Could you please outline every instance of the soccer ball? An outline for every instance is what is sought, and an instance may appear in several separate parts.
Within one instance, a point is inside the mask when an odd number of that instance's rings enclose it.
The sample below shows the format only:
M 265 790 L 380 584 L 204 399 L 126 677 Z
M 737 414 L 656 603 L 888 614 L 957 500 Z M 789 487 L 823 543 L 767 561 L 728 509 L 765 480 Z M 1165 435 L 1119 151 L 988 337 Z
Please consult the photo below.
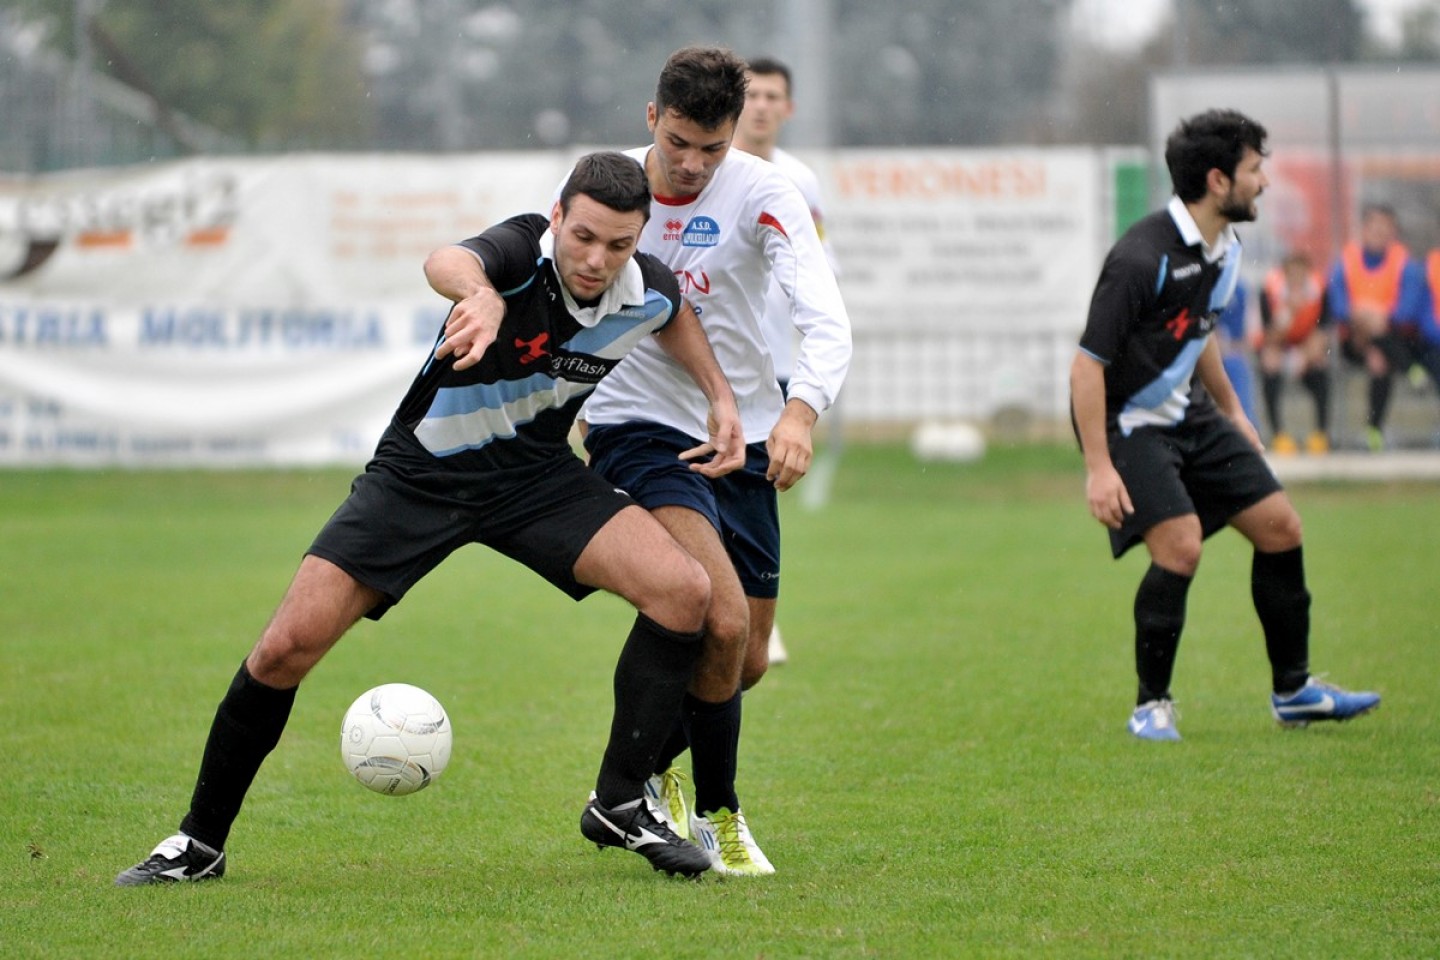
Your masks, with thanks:
M 374 792 L 395 796 L 408 795 L 426 787 L 443 772 L 448 763 L 452 745 L 452 729 L 444 708 L 432 695 L 417 687 L 400 682 L 377 686 L 363 694 L 349 707 L 342 724 L 341 754 L 346 766 L 359 782 Z

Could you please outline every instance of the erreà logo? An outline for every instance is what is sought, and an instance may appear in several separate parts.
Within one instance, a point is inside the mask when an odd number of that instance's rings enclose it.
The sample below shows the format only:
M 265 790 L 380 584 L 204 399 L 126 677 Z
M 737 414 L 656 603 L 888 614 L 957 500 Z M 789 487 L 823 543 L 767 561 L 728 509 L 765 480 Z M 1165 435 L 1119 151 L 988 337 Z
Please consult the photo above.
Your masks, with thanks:
M 64 244 L 82 253 L 115 254 L 137 249 L 216 248 L 225 246 L 239 213 L 239 186 L 234 174 L 220 172 L 201 175 L 161 176 L 158 182 L 125 181 L 15 195 L 0 193 L 0 282 L 27 275 L 41 268 Z
M 682 245 L 688 247 L 713 247 L 718 244 L 720 236 L 720 227 L 712 218 L 704 216 L 697 216 L 692 218 L 686 226 L 682 238 Z

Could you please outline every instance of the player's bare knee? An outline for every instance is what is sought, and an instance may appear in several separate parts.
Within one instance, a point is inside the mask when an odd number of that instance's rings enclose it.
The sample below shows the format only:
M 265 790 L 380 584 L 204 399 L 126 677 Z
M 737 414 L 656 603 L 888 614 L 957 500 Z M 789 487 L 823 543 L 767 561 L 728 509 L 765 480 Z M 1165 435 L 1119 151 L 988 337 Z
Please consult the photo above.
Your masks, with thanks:
M 656 584 L 650 596 L 633 598 L 637 608 L 655 620 L 673 629 L 689 633 L 707 625 L 706 617 L 711 603 L 712 590 L 709 576 L 701 565 L 687 554 L 667 566 L 667 575 Z
M 283 689 L 297 685 L 320 658 L 328 647 L 318 648 L 313 644 L 306 643 L 294 633 L 277 627 L 273 623 L 265 631 L 247 659 L 247 667 L 253 678 L 265 685 Z
M 1197 536 L 1193 538 L 1189 537 L 1179 538 L 1168 541 L 1161 550 L 1152 551 L 1152 558 L 1157 565 L 1166 570 L 1187 577 L 1195 577 L 1203 552 L 1203 540 Z
M 1290 510 L 1275 519 L 1264 532 L 1264 542 L 1255 545 L 1266 552 L 1284 552 L 1300 547 L 1303 539 L 1303 532 L 1301 520 L 1297 512 Z
M 722 602 L 713 602 L 706 617 L 707 644 L 718 652 L 723 651 L 726 658 L 733 664 L 739 664 L 743 658 L 748 634 L 748 612 L 743 604 L 729 604 Z
M 740 685 L 741 691 L 746 691 L 756 686 L 768 671 L 769 663 L 768 650 L 763 649 L 758 651 L 748 651 L 741 672 Z

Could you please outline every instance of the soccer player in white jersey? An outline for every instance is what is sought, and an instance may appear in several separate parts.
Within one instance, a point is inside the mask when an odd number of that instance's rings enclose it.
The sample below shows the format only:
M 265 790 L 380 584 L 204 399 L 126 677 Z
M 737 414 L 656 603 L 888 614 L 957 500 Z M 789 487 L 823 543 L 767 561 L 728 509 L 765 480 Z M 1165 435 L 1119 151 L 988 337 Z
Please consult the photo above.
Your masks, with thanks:
M 660 759 L 649 789 L 677 825 L 687 821 L 693 838 L 712 853 L 717 871 L 758 875 L 774 869 L 753 840 L 735 790 L 742 691 L 763 676 L 781 574 L 777 493 L 791 488 L 811 467 L 813 424 L 835 400 L 850 362 L 850 323 L 806 202 L 792 182 L 771 164 L 729 147 L 745 100 L 746 63 L 726 49 L 689 47 L 668 58 L 646 115 L 654 143 L 628 152 L 646 168 L 655 201 L 640 247 L 670 265 L 697 314 L 737 398 L 747 449 L 747 466 L 719 482 L 692 483 L 676 456 L 706 434 L 706 406 L 675 364 L 642 342 L 592 395 L 583 412 L 592 466 L 651 511 L 711 576 L 712 602 L 706 617 L 704 649 L 684 705 L 683 734 Z M 786 398 L 781 391 L 761 324 L 766 287 L 772 275 L 794 304 L 793 319 L 803 338 Z M 676 772 L 667 765 L 689 742 L 696 794 L 693 817 L 685 810 Z
M 792 181 L 805 199 L 832 270 L 838 276 L 840 271 L 833 249 L 826 236 L 820 182 L 813 170 L 797 157 L 777 146 L 781 131 L 794 113 L 792 74 L 787 65 L 774 58 L 760 57 L 749 60 L 745 106 L 737 125 L 733 143 L 735 147 L 772 163 Z M 792 305 L 782 286 L 772 278 L 766 293 L 763 328 L 782 390 L 787 390 L 795 361 L 797 332 L 791 313 Z M 771 664 L 784 663 L 788 657 L 777 622 L 772 628 L 768 643 L 768 657 Z

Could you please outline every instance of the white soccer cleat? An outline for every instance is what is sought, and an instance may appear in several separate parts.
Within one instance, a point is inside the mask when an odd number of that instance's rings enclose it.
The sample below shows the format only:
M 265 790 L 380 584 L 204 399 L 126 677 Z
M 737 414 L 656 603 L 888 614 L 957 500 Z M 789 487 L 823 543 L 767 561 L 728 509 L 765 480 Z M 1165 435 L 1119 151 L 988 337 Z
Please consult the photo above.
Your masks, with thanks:
M 774 874 L 775 869 L 753 838 L 743 813 L 722 808 L 710 814 L 693 816 L 690 825 L 692 838 L 712 859 L 712 870 L 725 875 L 756 876 Z
M 772 665 L 779 665 L 788 662 L 788 653 L 783 643 L 780 630 L 778 624 L 774 624 L 768 640 L 768 662 Z
M 672 765 L 662 774 L 654 774 L 643 784 L 644 794 L 659 817 L 682 839 L 690 839 L 690 811 L 681 784 L 687 777 L 680 769 Z

